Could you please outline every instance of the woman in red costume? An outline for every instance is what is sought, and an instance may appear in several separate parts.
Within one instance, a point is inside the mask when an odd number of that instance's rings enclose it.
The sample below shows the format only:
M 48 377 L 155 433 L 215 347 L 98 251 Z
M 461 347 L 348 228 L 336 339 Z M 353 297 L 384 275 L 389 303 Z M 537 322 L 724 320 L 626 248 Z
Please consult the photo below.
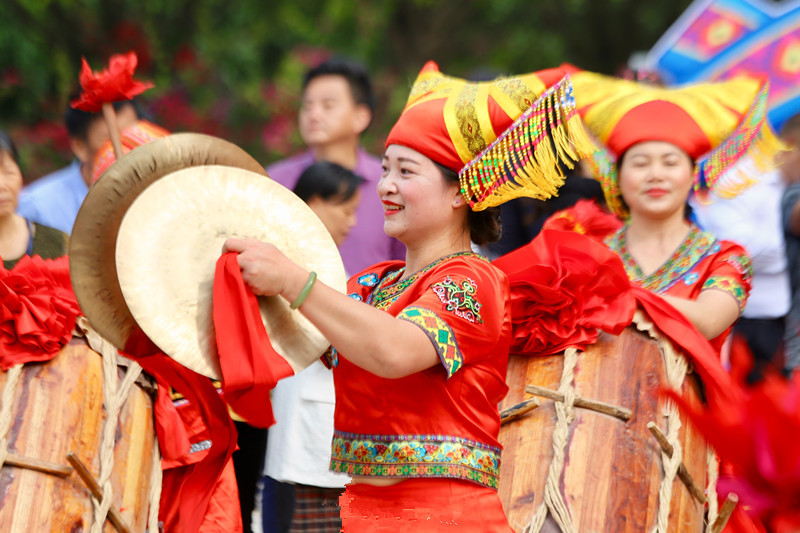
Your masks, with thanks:
M 417 79 L 403 113 L 389 135 L 378 190 L 385 209 L 384 232 L 406 244 L 406 260 L 380 263 L 352 277 L 346 296 L 314 280 L 314 276 L 286 258 L 278 249 L 268 243 L 228 239 L 225 250 L 238 252 L 244 281 L 258 294 L 281 295 L 318 327 L 334 346 L 328 357 L 334 373 L 336 404 L 331 469 L 349 474 L 353 480 L 341 499 L 344 531 L 509 531 L 509 527 L 496 492 L 500 460 L 498 403 L 506 393 L 505 376 L 511 325 L 507 277 L 484 258 L 472 252 L 471 243 L 485 243 L 500 236 L 495 206 L 515 196 L 548 197 L 562 181 L 554 165 L 556 158 L 573 159 L 588 146 L 571 103 L 570 84 L 559 69 L 477 84 L 440 74 L 436 65 L 428 62 Z M 557 141 L 552 146 L 547 136 L 530 134 L 534 129 L 550 132 Z M 548 126 L 547 112 L 559 119 Z
M 625 223 L 604 242 L 619 255 L 631 280 L 658 294 L 687 317 L 718 351 L 743 308 L 750 288 L 751 266 L 745 250 L 735 243 L 719 240 L 699 228 L 691 221 L 687 200 L 691 193 L 702 194 L 712 188 L 720 197 L 734 194 L 750 180 L 744 175 L 722 175 L 745 154 L 766 164 L 779 146 L 765 121 L 764 112 L 765 88 L 757 80 L 740 80 L 675 89 L 668 89 L 582 72 L 573 75 L 578 108 L 588 127 L 607 149 L 596 154 L 594 160 L 609 206 Z
M 606 237 L 605 242 L 621 258 L 630 279 L 657 294 L 683 314 L 711 343 L 718 352 L 745 305 L 752 277 L 750 261 L 744 249 L 735 243 L 718 239 L 698 228 L 691 220 L 687 201 L 691 193 L 702 196 L 711 189 L 719 197 L 732 197 L 752 183 L 750 176 L 732 168 L 743 156 L 751 157 L 757 170 L 766 170 L 781 147 L 765 119 L 767 86 L 756 80 L 740 78 L 732 81 L 668 89 L 583 72 L 574 74 L 576 101 L 585 123 L 606 149 L 595 153 L 593 159 L 596 174 L 601 179 L 608 206 L 623 222 L 622 227 Z M 761 531 L 744 513 L 739 505 L 725 531 L 748 532 Z M 723 464 L 722 469 L 729 472 L 729 465 Z

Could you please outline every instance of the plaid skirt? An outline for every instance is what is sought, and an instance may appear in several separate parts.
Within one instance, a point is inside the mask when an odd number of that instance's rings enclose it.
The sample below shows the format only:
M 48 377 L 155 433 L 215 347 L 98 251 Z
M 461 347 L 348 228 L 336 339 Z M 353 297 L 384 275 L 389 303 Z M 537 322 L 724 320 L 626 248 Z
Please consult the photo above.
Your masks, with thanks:
M 295 504 L 290 533 L 340 533 L 342 525 L 340 514 L 339 497 L 344 492 L 344 488 L 323 488 L 297 484 L 295 488 Z

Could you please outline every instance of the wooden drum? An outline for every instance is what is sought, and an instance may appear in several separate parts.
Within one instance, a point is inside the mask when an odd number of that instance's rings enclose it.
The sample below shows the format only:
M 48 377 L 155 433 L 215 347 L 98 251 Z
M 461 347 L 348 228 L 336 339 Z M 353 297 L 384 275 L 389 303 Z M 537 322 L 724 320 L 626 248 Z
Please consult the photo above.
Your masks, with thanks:
M 151 481 L 160 484 L 160 463 L 156 448 L 151 394 L 135 382 L 141 368 L 134 363 L 127 368 L 118 365 L 111 356 L 113 366 L 91 350 L 83 339 L 74 338 L 54 359 L 44 363 L 19 365 L 0 373 L 0 389 L 2 393 L 0 416 L 0 456 L 4 461 L 0 475 L 0 531 L 16 532 L 143 531 L 147 530 L 151 495 Z M 88 475 L 81 476 L 79 462 L 85 466 Z M 76 459 L 71 463 L 67 456 L 71 451 Z M 93 491 L 89 488 L 93 483 L 100 486 Z
M 651 322 L 639 311 L 634 323 L 650 332 L 640 332 L 634 324 L 617 336 L 601 333 L 596 343 L 582 352 L 571 350 L 557 356 L 511 356 L 508 372 L 509 393 L 500 408 L 506 409 L 534 397 L 541 406 L 501 426 L 500 441 L 503 446 L 499 493 L 511 525 L 516 531 L 537 532 L 703 532 L 707 464 L 717 465 L 700 434 L 685 420 L 673 405 L 658 394 L 660 387 L 671 387 L 681 391 L 693 402 L 700 402 L 700 387 L 685 358 L 653 330 Z M 660 434 L 664 447 L 654 434 Z

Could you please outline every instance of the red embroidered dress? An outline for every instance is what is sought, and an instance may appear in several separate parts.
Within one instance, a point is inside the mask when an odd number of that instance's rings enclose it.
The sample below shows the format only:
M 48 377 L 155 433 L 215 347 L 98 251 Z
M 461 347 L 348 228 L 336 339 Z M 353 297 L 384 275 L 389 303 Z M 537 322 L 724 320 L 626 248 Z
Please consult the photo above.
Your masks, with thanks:
M 352 475 L 385 478 L 450 478 L 466 480 L 497 489 L 501 448 L 497 439 L 500 425 L 497 406 L 508 390 L 505 379 L 511 327 L 508 283 L 505 275 L 480 256 L 467 252 L 441 258 L 403 280 L 404 263 L 399 261 L 383 262 L 350 279 L 347 290 L 350 296 L 419 326 L 430 338 L 440 356 L 441 364 L 403 378 L 395 379 L 381 378 L 348 362 L 346 354 L 332 353 L 336 400 L 331 469 Z
M 705 290 L 720 290 L 729 294 L 735 298 L 739 306 L 740 313 L 744 308 L 751 285 L 752 271 L 750 260 L 745 250 L 739 245 L 729 241 L 717 240 L 714 236 L 699 229 L 696 225 L 692 224 L 686 238 L 666 263 L 649 276 L 645 276 L 639 266 L 628 251 L 625 239 L 627 224 L 606 239 L 606 245 L 621 258 L 629 278 L 651 292 L 694 300 Z M 711 341 L 712 345 L 719 351 L 731 328 Z

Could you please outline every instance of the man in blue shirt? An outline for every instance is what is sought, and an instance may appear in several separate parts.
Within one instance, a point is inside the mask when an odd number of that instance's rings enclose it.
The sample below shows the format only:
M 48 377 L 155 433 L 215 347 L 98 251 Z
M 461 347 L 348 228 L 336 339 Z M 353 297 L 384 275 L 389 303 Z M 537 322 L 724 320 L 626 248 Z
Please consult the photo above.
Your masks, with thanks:
M 75 157 L 71 164 L 66 167 L 40 178 L 23 189 L 20 194 L 17 212 L 26 219 L 43 225 L 52 227 L 69 234 L 71 230 L 78 211 L 91 185 L 93 160 L 96 152 L 109 138 L 108 128 L 102 114 L 90 113 L 74 109 L 68 105 L 64 118 L 70 141 L 70 147 Z M 133 100 L 115 103 L 119 128 L 123 130 L 137 121 L 138 113 Z

